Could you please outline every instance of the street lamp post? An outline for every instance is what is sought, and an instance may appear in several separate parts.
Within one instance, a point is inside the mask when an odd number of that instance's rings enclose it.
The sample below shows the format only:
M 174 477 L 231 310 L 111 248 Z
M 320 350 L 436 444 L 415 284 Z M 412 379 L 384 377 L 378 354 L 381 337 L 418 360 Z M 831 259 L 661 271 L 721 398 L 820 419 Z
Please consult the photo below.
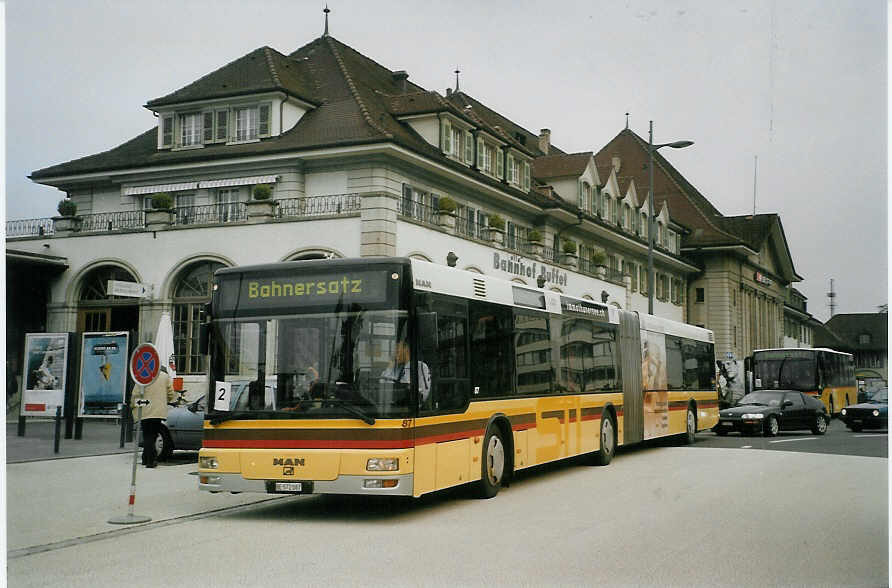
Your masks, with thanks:
M 647 275 L 648 285 L 648 314 L 654 315 L 654 290 L 655 288 L 654 277 L 653 250 L 654 246 L 654 225 L 655 221 L 654 198 L 653 159 L 653 153 L 657 150 L 663 147 L 668 147 L 677 149 L 687 147 L 693 145 L 693 141 L 684 140 L 654 145 L 653 140 L 653 121 L 650 121 L 649 132 L 649 142 L 648 146 L 649 162 L 648 166 L 649 172 L 649 190 L 648 201 L 649 205 L 648 222 L 648 271 Z

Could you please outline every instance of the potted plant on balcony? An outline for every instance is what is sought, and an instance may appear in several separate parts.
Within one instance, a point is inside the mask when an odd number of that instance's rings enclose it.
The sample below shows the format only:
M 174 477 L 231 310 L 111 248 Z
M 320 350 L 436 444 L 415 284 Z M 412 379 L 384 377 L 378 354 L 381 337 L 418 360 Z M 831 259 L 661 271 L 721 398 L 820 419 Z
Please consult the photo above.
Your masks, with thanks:
M 591 258 L 591 263 L 595 270 L 596 275 L 601 279 L 606 279 L 607 267 L 606 265 L 607 259 L 606 253 L 602 249 L 597 249 L 593 251 Z
M 54 234 L 58 236 L 63 236 L 79 230 L 81 221 L 80 217 L 76 216 L 77 206 L 71 199 L 65 198 L 58 203 L 57 210 L 60 216 L 53 218 L 53 226 Z
M 527 237 L 530 244 L 530 251 L 531 255 L 540 260 L 544 257 L 544 246 L 543 237 L 540 231 L 533 229 L 528 232 Z
M 569 266 L 574 269 L 578 269 L 578 264 L 577 245 L 575 241 L 567 239 L 562 242 L 562 250 L 563 254 L 562 259 L 562 263 Z
M 504 244 L 504 235 L 505 221 L 499 214 L 494 214 L 489 217 L 488 224 L 491 242 L 496 245 L 501 246 Z
M 255 224 L 267 222 L 276 216 L 278 202 L 272 199 L 272 188 L 267 184 L 256 184 L 252 191 L 252 198 L 246 204 L 248 223 Z
M 145 211 L 145 220 L 146 228 L 150 230 L 163 230 L 168 228 L 173 222 L 174 212 L 173 208 L 174 200 L 172 196 L 166 192 L 160 192 L 152 195 L 151 200 L 151 209 Z
M 440 227 L 445 229 L 449 232 L 453 232 L 455 230 L 456 218 L 455 212 L 457 207 L 456 203 L 452 198 L 445 196 L 438 200 L 437 222 Z

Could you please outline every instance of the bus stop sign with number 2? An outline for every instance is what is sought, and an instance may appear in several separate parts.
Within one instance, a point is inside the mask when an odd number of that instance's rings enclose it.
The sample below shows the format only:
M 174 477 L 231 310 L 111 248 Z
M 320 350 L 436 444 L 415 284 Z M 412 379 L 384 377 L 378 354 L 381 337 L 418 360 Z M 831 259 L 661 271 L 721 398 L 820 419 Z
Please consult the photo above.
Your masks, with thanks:
M 132 354 L 129 363 L 131 376 L 136 383 L 143 386 L 149 385 L 157 378 L 161 365 L 160 357 L 156 348 L 151 343 L 143 343 L 138 345 Z

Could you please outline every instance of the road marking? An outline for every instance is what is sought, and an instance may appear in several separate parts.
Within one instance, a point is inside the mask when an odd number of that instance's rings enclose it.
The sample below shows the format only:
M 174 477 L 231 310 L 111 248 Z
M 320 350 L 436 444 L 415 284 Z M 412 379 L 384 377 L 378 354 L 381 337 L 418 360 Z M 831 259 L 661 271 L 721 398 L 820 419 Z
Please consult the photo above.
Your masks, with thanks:
M 868 438 L 875 437 L 879 438 L 888 436 L 888 434 L 867 434 L 865 435 L 853 435 L 853 437 L 858 438 Z
M 750 445 L 745 445 L 747 446 L 743 446 L 740 448 L 749 449 L 747 448 L 752 448 L 752 446 Z
M 812 437 L 810 438 L 802 438 L 788 439 L 771 441 L 768 443 L 773 443 L 771 444 L 777 443 L 792 442 L 797 441 L 814 440 L 818 439 L 816 437 Z

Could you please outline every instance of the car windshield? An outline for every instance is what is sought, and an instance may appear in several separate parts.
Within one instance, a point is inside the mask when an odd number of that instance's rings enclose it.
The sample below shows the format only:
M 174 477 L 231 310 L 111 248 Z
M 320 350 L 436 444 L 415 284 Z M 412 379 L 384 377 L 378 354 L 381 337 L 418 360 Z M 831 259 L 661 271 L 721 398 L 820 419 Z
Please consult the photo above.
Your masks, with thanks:
M 773 406 L 780 406 L 784 393 L 758 391 L 745 395 L 738 404 L 741 405 L 750 405 Z
M 392 310 L 364 310 L 356 306 L 348 310 L 245 320 L 223 320 L 213 323 L 211 331 L 215 349 L 212 370 L 216 390 L 225 382 L 231 390 L 231 412 L 212 410 L 216 418 L 343 418 L 347 415 L 373 423 L 375 418 L 409 417 L 411 405 L 409 374 L 388 378 L 401 348 L 407 356 L 407 312 Z
M 883 388 L 878 391 L 870 398 L 870 402 L 873 403 L 884 404 L 888 403 L 888 388 Z
M 817 373 L 815 356 L 811 354 L 803 356 L 793 351 L 787 352 L 762 352 L 754 355 L 754 389 L 784 389 L 806 391 L 817 389 Z

